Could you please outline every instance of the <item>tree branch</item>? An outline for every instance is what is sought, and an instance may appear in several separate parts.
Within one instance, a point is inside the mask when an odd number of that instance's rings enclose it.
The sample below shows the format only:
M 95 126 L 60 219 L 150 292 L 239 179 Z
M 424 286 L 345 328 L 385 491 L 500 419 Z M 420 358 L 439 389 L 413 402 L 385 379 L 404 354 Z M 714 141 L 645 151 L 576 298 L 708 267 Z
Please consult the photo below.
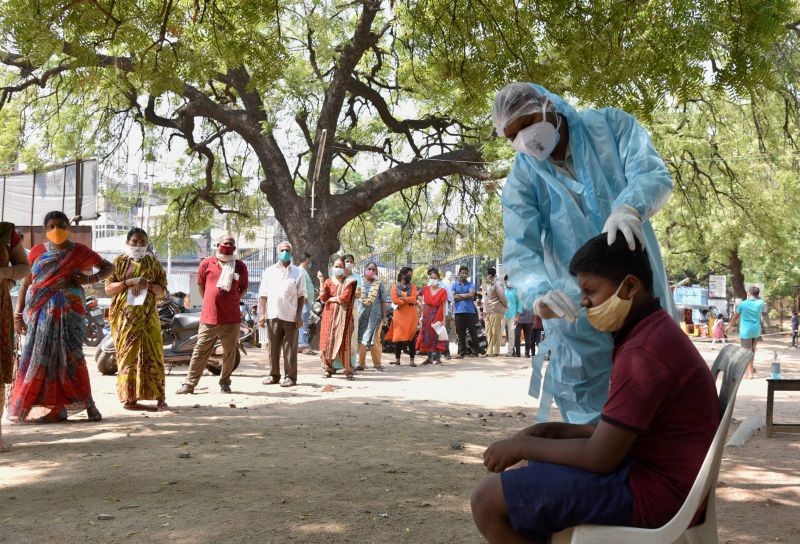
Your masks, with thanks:
M 378 201 L 400 190 L 424 184 L 436 179 L 456 174 L 460 174 L 480 180 L 490 180 L 502 178 L 506 174 L 492 173 L 480 167 L 484 164 L 480 148 L 473 146 L 469 146 L 462 149 L 407 163 L 400 164 L 373 176 L 357 186 L 340 195 L 332 195 L 330 208 L 343 225 L 349 218 L 369 210 Z

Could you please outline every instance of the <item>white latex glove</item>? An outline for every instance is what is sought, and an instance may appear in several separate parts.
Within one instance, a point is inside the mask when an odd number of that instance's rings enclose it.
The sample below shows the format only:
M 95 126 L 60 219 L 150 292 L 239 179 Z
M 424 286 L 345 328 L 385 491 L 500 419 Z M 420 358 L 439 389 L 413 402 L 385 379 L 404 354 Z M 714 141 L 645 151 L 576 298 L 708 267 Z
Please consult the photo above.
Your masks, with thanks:
M 534 301 L 533 306 L 534 313 L 544 319 L 547 319 L 542 314 L 548 309 L 560 318 L 564 318 L 573 323 L 577 318 L 579 311 L 572 299 L 562 290 L 553 290 L 538 298 Z
M 642 222 L 638 211 L 631 207 L 626 205 L 622 205 L 614 210 L 605 222 L 602 232 L 608 233 L 607 237 L 609 246 L 615 242 L 618 232 L 622 232 L 628 244 L 629 249 L 632 251 L 636 249 L 636 240 L 638 239 L 643 249 L 645 244 Z

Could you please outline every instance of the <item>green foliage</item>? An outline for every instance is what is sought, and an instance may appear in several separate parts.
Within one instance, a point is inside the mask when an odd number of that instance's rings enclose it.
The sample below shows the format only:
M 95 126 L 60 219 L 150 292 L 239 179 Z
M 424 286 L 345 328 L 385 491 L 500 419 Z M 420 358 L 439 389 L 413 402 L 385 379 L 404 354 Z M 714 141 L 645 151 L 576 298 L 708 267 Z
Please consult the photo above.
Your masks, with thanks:
M 654 127 L 659 136 L 657 144 L 666 158 L 670 159 L 669 166 L 675 180 L 675 190 L 668 204 L 654 219 L 665 250 L 665 260 L 669 272 L 679 279 L 686 275 L 704 277 L 711 273 L 726 273 L 731 252 L 735 251 L 744 262 L 746 277 L 764 281 L 770 294 L 785 294 L 800 278 L 794 270 L 800 247 L 794 235 L 800 225 L 795 211 L 800 203 L 800 171 L 797 149 L 774 128 L 787 121 L 781 97 L 774 93 L 768 93 L 760 97 L 755 118 L 750 105 L 733 101 L 719 94 L 689 105 L 681 111 L 670 111 L 658 115 Z M 797 130 L 796 119 L 788 122 Z
M 343 247 L 357 255 L 364 256 L 386 251 L 405 257 L 410 252 L 414 260 L 450 258 L 464 254 L 485 254 L 496 258 L 501 256 L 503 241 L 502 208 L 496 189 L 490 186 L 490 190 L 476 182 L 465 187 L 444 183 L 438 183 L 401 192 L 379 202 L 369 211 L 356 218 L 346 225 L 341 234 Z
M 215 178 L 227 180 L 226 185 L 217 187 L 223 193 L 215 199 L 215 205 L 243 212 L 239 214 L 221 214 L 214 205 L 197 197 L 198 190 L 204 183 L 203 166 L 197 163 L 185 167 L 185 179 L 178 179 L 175 183 L 156 185 L 155 192 L 165 197 L 168 203 L 167 210 L 152 237 L 155 244 L 160 252 L 165 252 L 168 242 L 176 253 L 191 253 L 197 245 L 191 237 L 208 232 L 213 227 L 217 227 L 222 223 L 227 231 L 236 234 L 242 233 L 246 239 L 252 240 L 252 233 L 266 218 L 269 208 L 262 194 L 255 189 L 247 177 L 233 172 L 223 175 L 221 164 L 216 164 Z M 231 161 L 233 165 L 244 163 L 242 156 Z
M 797 5 L 790 0 L 765 1 L 751 0 L 729 4 L 711 0 L 593 1 L 552 0 L 544 2 L 519 3 L 513 0 L 448 2 L 440 0 L 405 1 L 398 13 L 404 30 L 403 39 L 408 41 L 415 54 L 408 79 L 429 91 L 428 96 L 452 96 L 456 109 L 478 116 L 487 110 L 475 107 L 483 101 L 474 93 L 490 93 L 508 81 L 534 81 L 590 104 L 613 105 L 647 118 L 671 95 L 685 101 L 697 97 L 707 86 L 703 67 L 713 62 L 712 87 L 744 94 L 773 81 L 772 47 L 785 36 L 787 23 L 796 19 Z

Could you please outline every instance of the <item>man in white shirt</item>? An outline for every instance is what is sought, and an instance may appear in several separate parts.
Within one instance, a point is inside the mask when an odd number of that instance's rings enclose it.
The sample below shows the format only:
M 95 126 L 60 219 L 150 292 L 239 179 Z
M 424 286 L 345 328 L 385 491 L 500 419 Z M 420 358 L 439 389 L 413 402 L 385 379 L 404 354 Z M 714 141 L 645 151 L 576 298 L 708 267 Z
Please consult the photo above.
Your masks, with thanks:
M 260 327 L 267 327 L 269 343 L 269 352 L 270 374 L 262 383 L 266 385 L 279 384 L 283 387 L 290 387 L 297 384 L 297 345 L 298 331 L 302 326 L 302 309 L 307 297 L 306 285 L 303 271 L 292 263 L 292 245 L 286 240 L 278 245 L 278 262 L 263 271 L 259 292 L 258 314 Z M 279 362 L 281 350 L 284 358 L 284 380 L 280 381 L 281 376 Z

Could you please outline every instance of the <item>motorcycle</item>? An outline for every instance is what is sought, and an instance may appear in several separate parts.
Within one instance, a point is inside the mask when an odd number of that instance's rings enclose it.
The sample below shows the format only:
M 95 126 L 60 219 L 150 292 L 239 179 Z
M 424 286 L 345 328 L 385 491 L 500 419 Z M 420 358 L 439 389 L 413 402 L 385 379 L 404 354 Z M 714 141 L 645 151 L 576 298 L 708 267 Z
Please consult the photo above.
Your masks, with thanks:
M 200 319 L 200 312 L 186 313 L 181 313 L 182 305 L 172 297 L 168 297 L 159 306 L 159 317 L 162 327 L 162 342 L 164 346 L 164 363 L 169 365 L 167 374 L 171 373 L 173 366 L 177 364 L 188 364 L 197 341 Z M 95 354 L 95 361 L 100 372 L 105 375 L 114 375 L 118 370 L 113 335 L 108 335 L 99 346 Z M 234 370 L 239 366 L 241 359 L 241 353 L 247 353 L 242 343 L 251 338 L 253 329 L 249 322 L 253 320 L 246 311 L 247 316 L 243 314 L 234 365 Z M 221 342 L 217 340 L 213 353 L 206 365 L 206 370 L 215 375 L 219 375 L 222 370 L 222 361 Z
M 86 321 L 85 328 L 84 344 L 93 347 L 98 346 L 106 335 L 104 331 L 104 324 L 103 310 L 99 307 L 98 300 L 93 296 L 86 297 L 85 306 L 86 310 L 85 321 Z

